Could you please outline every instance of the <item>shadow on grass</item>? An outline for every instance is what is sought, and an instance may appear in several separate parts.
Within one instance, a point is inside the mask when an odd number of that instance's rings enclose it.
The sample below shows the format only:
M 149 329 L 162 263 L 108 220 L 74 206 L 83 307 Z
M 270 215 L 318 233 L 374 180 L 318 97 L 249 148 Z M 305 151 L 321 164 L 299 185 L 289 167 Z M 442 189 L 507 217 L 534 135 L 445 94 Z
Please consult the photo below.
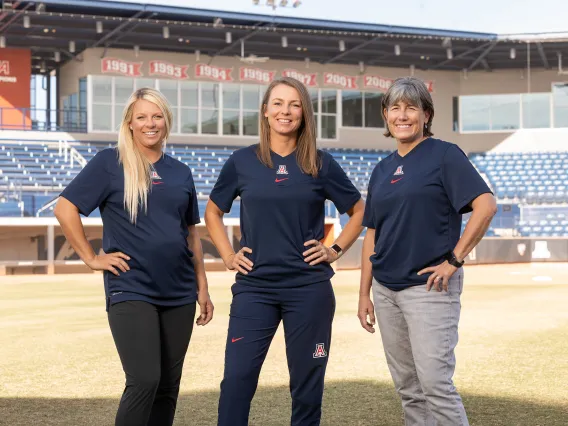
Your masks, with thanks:
M 368 425 L 401 426 L 403 422 L 399 400 L 390 384 L 371 381 L 327 382 L 323 411 L 322 425 L 338 426 Z M 51 425 L 66 426 L 99 426 L 112 425 L 118 400 L 104 398 L 96 399 L 18 398 L 0 398 L 0 425 L 19 426 Z M 564 426 L 568 424 L 568 406 L 538 404 L 530 401 L 463 394 L 464 402 L 472 426 Z M 288 387 L 263 387 L 258 390 L 254 401 L 249 424 L 253 426 L 289 426 L 290 402 Z M 183 393 L 179 399 L 175 425 L 188 425 L 207 426 L 216 424 L 218 392 Z

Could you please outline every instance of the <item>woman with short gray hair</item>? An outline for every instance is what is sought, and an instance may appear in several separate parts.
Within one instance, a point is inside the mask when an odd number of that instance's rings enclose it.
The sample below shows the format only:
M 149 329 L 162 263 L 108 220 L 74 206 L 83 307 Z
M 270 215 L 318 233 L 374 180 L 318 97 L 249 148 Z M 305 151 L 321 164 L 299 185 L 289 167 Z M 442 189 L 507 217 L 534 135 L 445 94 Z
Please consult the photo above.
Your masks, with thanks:
M 376 166 L 370 178 L 363 225 L 368 227 L 363 246 L 358 314 L 362 327 L 370 333 L 374 333 L 375 311 L 389 368 L 397 391 L 401 398 L 406 426 L 442 425 L 468 425 L 465 409 L 452 379 L 455 368 L 454 350 L 458 340 L 458 324 L 460 313 L 460 297 L 463 287 L 463 264 L 465 258 L 485 234 L 496 211 L 496 202 L 488 186 L 457 145 L 433 138 L 432 127 L 434 108 L 431 96 L 423 82 L 415 77 L 398 78 L 383 97 L 382 109 L 387 128 L 385 136 L 396 139 L 397 149 Z M 460 239 L 462 214 L 472 212 L 470 219 Z M 372 287 L 374 305 L 369 296 Z

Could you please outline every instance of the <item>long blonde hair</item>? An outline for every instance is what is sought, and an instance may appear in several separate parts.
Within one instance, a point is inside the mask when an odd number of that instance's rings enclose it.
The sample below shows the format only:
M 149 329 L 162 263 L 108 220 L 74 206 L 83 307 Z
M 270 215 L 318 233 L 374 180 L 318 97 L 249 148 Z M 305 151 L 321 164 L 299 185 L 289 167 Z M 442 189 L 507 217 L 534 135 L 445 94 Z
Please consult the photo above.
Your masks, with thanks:
M 164 147 L 170 132 L 173 119 L 172 111 L 165 97 L 157 90 L 150 88 L 142 88 L 137 90 L 130 96 L 124 109 L 118 136 L 118 157 L 124 171 L 124 205 L 130 217 L 130 221 L 135 225 L 141 206 L 147 213 L 147 205 L 148 193 L 151 187 L 151 173 L 152 167 L 151 163 L 139 150 L 133 136 L 130 126 L 135 102 L 139 100 L 145 100 L 153 103 L 159 107 L 163 114 L 165 121 L 165 134 L 162 140 L 162 147 Z
M 300 97 L 303 117 L 298 132 L 296 154 L 298 165 L 304 173 L 317 177 L 321 164 L 321 160 L 317 154 L 316 140 L 317 128 L 311 99 L 309 93 L 304 84 L 293 78 L 285 77 L 272 80 L 265 93 L 261 104 L 260 113 L 261 120 L 260 125 L 260 142 L 257 154 L 260 161 L 269 168 L 273 168 L 273 164 L 270 153 L 270 126 L 267 118 L 264 114 L 269 101 L 272 90 L 279 85 L 285 85 L 296 89 Z

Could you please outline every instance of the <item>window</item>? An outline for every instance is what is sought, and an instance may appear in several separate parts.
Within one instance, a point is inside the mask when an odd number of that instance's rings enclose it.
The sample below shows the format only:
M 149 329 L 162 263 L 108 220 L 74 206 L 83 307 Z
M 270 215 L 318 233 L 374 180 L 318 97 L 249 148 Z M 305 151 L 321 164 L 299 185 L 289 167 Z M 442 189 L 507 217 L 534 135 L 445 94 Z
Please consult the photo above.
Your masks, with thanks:
M 186 82 L 180 82 L 180 132 L 184 134 L 194 134 L 198 133 L 198 82 Z
M 223 120 L 222 135 L 240 135 L 240 121 L 241 113 L 240 115 L 241 99 L 241 90 L 240 85 L 234 84 L 223 84 Z
M 568 128 L 568 83 L 554 83 L 552 90 L 553 103 L 554 119 L 554 128 Z
M 384 128 L 384 123 L 381 110 L 382 94 L 380 93 L 352 91 L 342 91 L 342 118 L 344 127 Z
M 521 94 L 522 102 L 522 128 L 550 128 L 550 121 L 551 117 L 550 110 L 550 93 L 530 93 L 530 94 Z
M 336 139 L 337 135 L 337 90 L 320 90 L 321 102 L 320 122 L 320 137 L 323 139 Z
M 200 106 L 201 114 L 201 134 L 218 134 L 218 122 L 219 100 L 219 83 L 201 83 L 201 102 Z
M 159 89 L 161 93 L 165 96 L 171 108 L 173 117 L 171 128 L 171 133 L 179 133 L 178 127 L 179 121 L 178 96 L 178 82 L 174 80 L 158 80 Z
M 91 122 L 92 130 L 97 131 L 113 131 L 112 114 L 112 95 L 113 77 L 101 76 L 92 76 L 92 93 Z
M 259 136 L 259 116 L 261 97 L 262 95 L 261 86 L 255 85 L 242 85 L 242 92 L 243 124 L 243 135 L 250 136 Z
M 118 131 L 122 121 L 123 112 L 127 102 L 134 90 L 134 80 L 130 78 L 124 77 L 114 77 L 114 123 L 112 124 L 112 128 L 114 131 Z

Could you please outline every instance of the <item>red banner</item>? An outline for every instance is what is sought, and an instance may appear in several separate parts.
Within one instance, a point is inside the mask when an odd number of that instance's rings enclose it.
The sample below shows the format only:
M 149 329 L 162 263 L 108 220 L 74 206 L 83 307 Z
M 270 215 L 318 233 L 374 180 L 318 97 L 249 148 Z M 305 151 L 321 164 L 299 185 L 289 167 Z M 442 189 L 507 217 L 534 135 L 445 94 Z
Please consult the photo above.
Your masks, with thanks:
M 102 59 L 101 64 L 101 70 L 103 74 L 111 73 L 115 73 L 127 76 L 134 77 L 138 77 L 143 76 L 141 70 L 142 62 L 130 62 L 115 58 L 110 57 Z
M 303 73 L 299 71 L 292 69 L 287 69 L 282 72 L 283 77 L 290 77 L 298 80 L 308 87 L 317 87 L 317 73 Z
M 343 89 L 358 89 L 357 76 L 351 76 L 337 73 L 326 72 L 324 75 L 324 85 L 330 86 L 334 86 L 339 87 Z
M 156 75 L 161 76 L 165 76 L 171 78 L 184 80 L 189 78 L 188 71 L 190 65 L 178 65 L 163 61 L 158 60 L 154 60 L 149 63 L 150 70 L 149 73 L 150 76 Z
M 373 75 L 364 75 L 364 88 L 368 88 L 381 90 L 386 92 L 396 79 L 387 78 L 379 76 Z M 433 92 L 433 81 L 424 81 L 425 84 L 429 92 Z
M 32 65 L 31 64 L 31 51 L 28 49 L 22 49 L 0 48 L 0 129 L 5 129 L 22 130 L 31 128 L 30 111 L 30 85 Z
M 195 78 L 207 78 L 218 81 L 233 81 L 232 75 L 231 75 L 233 68 L 223 68 L 209 65 L 205 64 L 196 64 L 195 69 Z
M 268 71 L 256 68 L 246 67 L 240 67 L 239 73 L 240 75 L 240 81 L 252 81 L 263 84 L 268 84 L 274 79 L 276 72 L 274 71 Z

